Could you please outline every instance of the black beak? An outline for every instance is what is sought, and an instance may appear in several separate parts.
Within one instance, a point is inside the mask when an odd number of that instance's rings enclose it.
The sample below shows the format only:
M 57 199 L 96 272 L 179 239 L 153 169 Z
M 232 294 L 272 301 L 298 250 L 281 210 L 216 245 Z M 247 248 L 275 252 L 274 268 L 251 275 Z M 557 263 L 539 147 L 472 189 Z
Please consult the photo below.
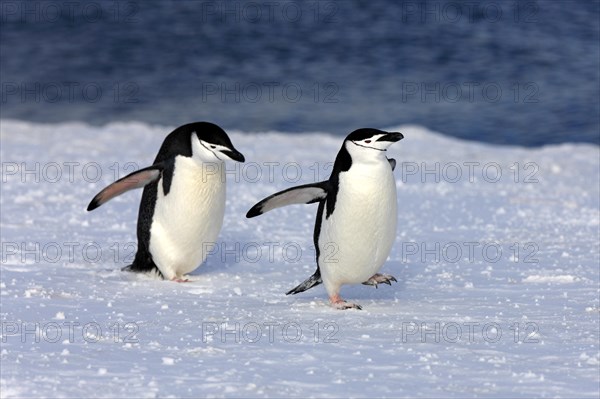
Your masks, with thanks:
M 221 152 L 223 153 L 233 160 L 240 162 L 245 162 L 245 158 L 243 154 L 236 150 L 232 148 L 231 150 L 225 150 Z
M 404 137 L 401 133 L 397 132 L 390 132 L 379 138 L 377 141 L 385 141 L 396 142 L 404 138 Z

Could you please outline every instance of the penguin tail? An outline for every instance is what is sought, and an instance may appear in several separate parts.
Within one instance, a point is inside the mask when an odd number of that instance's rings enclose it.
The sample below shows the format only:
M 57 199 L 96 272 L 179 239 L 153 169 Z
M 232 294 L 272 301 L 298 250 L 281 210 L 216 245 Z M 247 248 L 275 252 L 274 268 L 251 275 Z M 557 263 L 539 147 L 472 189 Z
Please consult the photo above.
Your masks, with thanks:
M 126 272 L 135 272 L 135 270 L 133 268 L 133 264 L 131 264 L 121 268 L 121 271 Z
M 311 276 L 303 282 L 291 290 L 286 293 L 286 295 L 295 294 L 306 291 L 307 290 L 322 283 L 322 281 L 319 269 L 317 269 L 317 271 Z
M 124 272 L 140 273 L 144 273 L 150 275 L 148 276 L 153 276 L 160 279 L 164 279 L 162 272 L 155 265 L 149 266 L 151 267 L 146 266 L 140 267 L 135 262 L 120 269 Z

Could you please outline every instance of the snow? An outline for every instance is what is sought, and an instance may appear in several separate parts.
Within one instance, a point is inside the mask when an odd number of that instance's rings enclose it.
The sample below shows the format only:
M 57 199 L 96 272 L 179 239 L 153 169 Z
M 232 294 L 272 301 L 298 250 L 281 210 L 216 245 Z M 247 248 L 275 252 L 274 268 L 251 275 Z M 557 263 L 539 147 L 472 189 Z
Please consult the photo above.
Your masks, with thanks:
M 247 158 L 246 164 L 228 163 L 228 199 L 223 231 L 206 263 L 190 275 L 191 283 L 173 283 L 119 271 L 134 256 L 136 216 L 141 191 L 129 192 L 90 213 L 84 211 L 90 199 L 109 182 L 151 162 L 165 135 L 173 128 L 135 123 L 115 123 L 100 127 L 77 123 L 46 125 L 2 119 L 1 274 L 1 397 L 446 397 L 596 397 L 600 394 L 599 299 L 600 154 L 597 145 L 567 144 L 532 149 L 486 145 L 449 138 L 415 125 L 394 127 L 406 137 L 388 151 L 399 162 L 395 172 L 399 204 L 397 241 L 382 271 L 399 279 L 392 287 L 344 286 L 342 296 L 363 306 L 363 310 L 340 311 L 330 308 L 322 285 L 294 297 L 283 294 L 310 275 L 315 269 L 312 236 L 316 205 L 283 207 L 251 220 L 243 216 L 254 203 L 277 190 L 326 178 L 343 138 L 325 133 L 229 132 L 234 144 Z

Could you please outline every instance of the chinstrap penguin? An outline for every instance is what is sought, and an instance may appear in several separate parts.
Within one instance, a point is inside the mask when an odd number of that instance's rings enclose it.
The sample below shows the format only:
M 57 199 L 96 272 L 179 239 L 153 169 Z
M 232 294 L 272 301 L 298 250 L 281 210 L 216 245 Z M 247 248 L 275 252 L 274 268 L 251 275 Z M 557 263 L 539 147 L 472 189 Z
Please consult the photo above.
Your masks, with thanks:
M 222 227 L 225 209 L 226 190 L 224 160 L 229 159 L 244 163 L 244 155 L 235 149 L 228 136 L 219 126 L 206 122 L 197 122 L 184 125 L 176 129 L 166 137 L 152 165 L 125 176 L 105 188 L 92 199 L 86 210 L 91 211 L 113 198 L 132 189 L 144 187 L 139 208 L 137 230 L 138 247 L 133 263 L 123 269 L 135 272 L 155 272 L 167 280 L 184 281 L 183 276 L 199 267 L 205 260 L 210 246 L 215 242 Z
M 397 207 L 396 184 L 393 174 L 396 163 L 395 159 L 388 159 L 385 154 L 388 147 L 404 137 L 401 133 L 366 128 L 356 130 L 347 136 L 336 158 L 331 176 L 327 181 L 290 188 L 274 194 L 260 201 L 249 210 L 246 217 L 251 218 L 276 208 L 292 204 L 303 204 L 319 203 L 313 237 L 316 252 L 317 270 L 312 276 L 285 294 L 298 294 L 323 282 L 333 307 L 340 309 L 356 308 L 361 309 L 359 305 L 344 301 L 340 296 L 341 285 L 360 283 L 377 287 L 380 282 L 391 285 L 391 281 L 397 281 L 393 276 L 377 273 L 388 257 L 395 240 L 397 220 Z

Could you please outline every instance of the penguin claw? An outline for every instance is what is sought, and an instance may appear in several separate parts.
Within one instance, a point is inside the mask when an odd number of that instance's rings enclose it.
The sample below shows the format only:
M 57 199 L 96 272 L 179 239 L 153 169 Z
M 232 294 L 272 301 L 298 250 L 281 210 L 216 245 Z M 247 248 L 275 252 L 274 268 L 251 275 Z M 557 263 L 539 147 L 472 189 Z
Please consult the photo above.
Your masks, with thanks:
M 370 278 L 366 281 L 361 284 L 368 285 L 370 285 L 377 287 L 379 283 L 387 284 L 391 286 L 391 281 L 397 282 L 397 280 L 394 276 L 383 274 L 381 274 L 377 273 Z
M 343 300 L 339 295 L 330 298 L 331 304 L 333 308 L 340 310 L 353 309 L 362 310 L 362 308 L 360 305 Z
M 362 306 L 359 305 L 354 303 L 344 301 L 336 303 L 332 304 L 332 305 L 335 309 L 342 310 L 353 309 L 362 310 Z

